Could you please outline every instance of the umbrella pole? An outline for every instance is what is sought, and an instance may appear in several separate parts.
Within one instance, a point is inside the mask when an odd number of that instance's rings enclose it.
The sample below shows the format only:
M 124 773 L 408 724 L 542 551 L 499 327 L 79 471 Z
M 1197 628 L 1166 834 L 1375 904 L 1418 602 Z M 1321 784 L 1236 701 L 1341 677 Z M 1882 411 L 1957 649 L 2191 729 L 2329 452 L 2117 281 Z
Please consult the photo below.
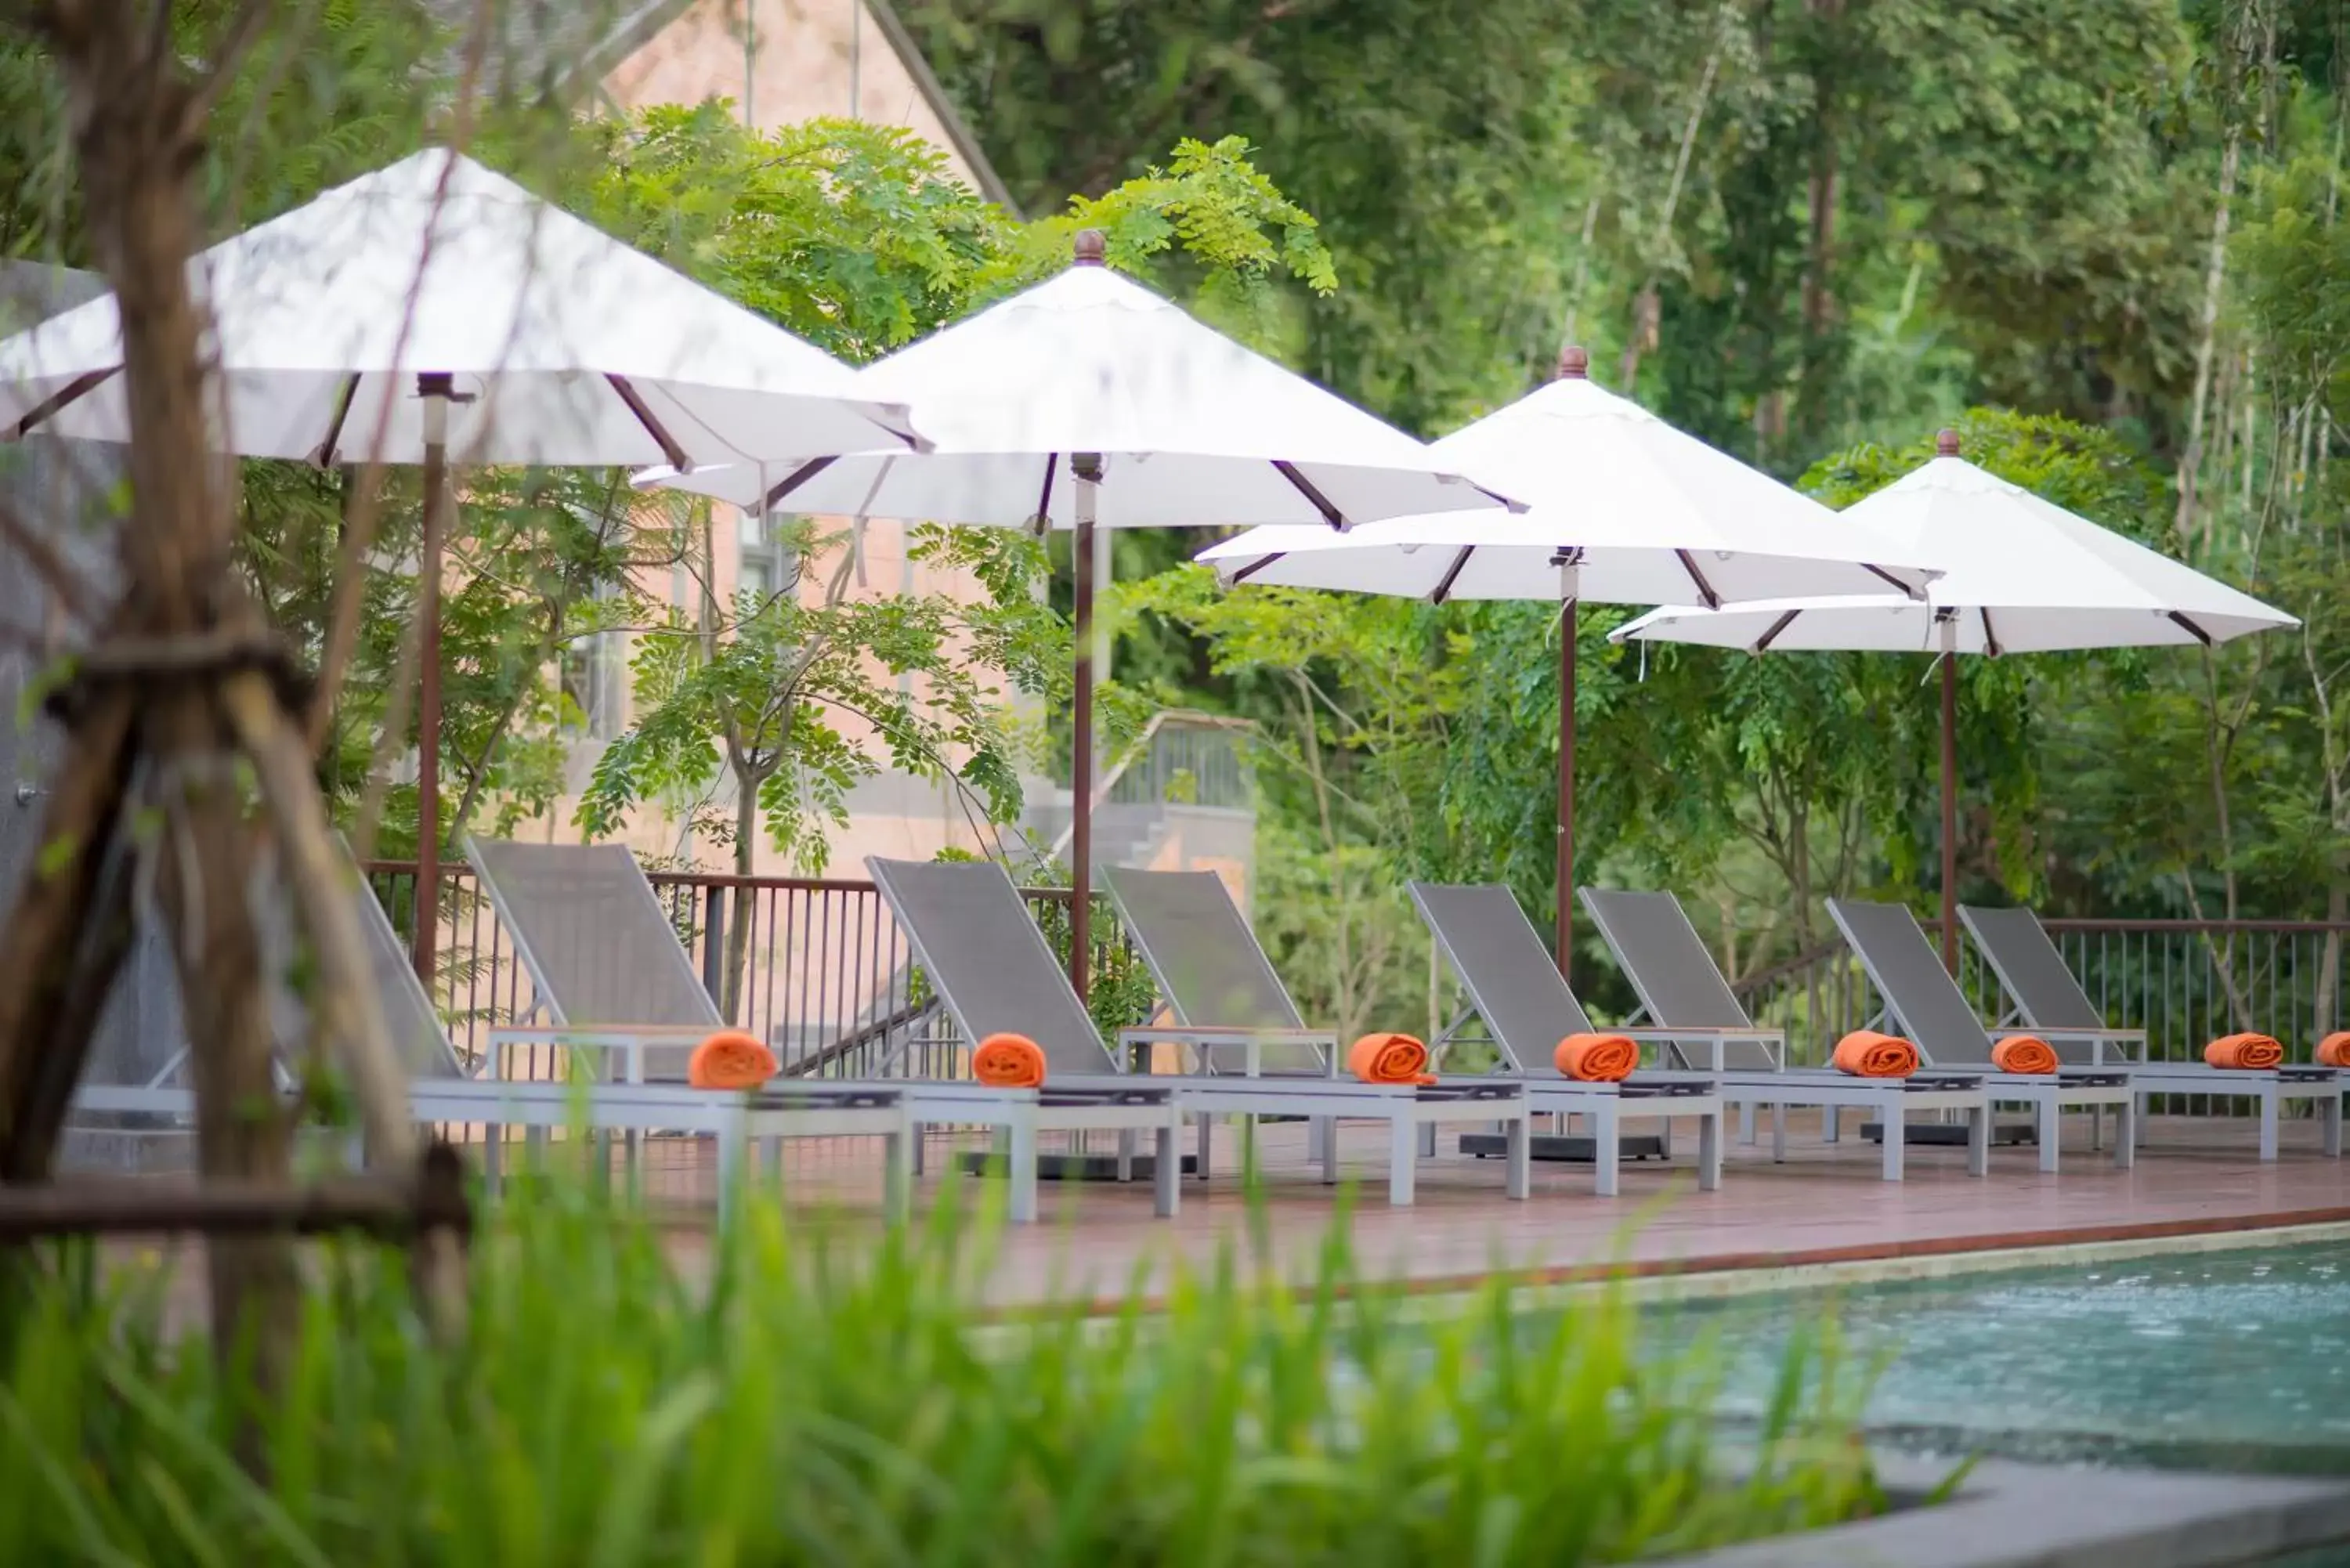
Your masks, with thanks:
M 1945 621 L 1940 688 L 1941 886 L 1941 950 L 1946 969 L 1955 977 L 1959 969 L 1957 900 L 1957 794 L 1956 767 L 1957 658 L 1955 620 Z
M 1557 786 L 1557 854 L 1555 909 L 1555 961 L 1562 978 L 1571 979 L 1573 875 L 1575 852 L 1575 708 L 1579 612 L 1577 568 L 1569 564 L 1562 566 L 1560 628 L 1559 713 L 1560 737 Z
M 1102 463 L 1098 454 L 1073 453 L 1075 529 L 1073 539 L 1075 672 L 1073 700 L 1073 763 L 1071 858 L 1071 944 L 1069 971 L 1071 984 L 1081 1002 L 1087 1001 L 1090 930 L 1091 822 L 1094 763 L 1093 713 L 1093 540 Z
M 441 586 L 444 512 L 447 504 L 446 441 L 451 377 L 427 373 L 418 376 L 424 438 L 422 521 L 419 592 L 420 678 L 418 698 L 418 866 L 412 956 L 416 971 L 430 991 L 436 969 L 440 864 L 438 758 L 441 723 Z

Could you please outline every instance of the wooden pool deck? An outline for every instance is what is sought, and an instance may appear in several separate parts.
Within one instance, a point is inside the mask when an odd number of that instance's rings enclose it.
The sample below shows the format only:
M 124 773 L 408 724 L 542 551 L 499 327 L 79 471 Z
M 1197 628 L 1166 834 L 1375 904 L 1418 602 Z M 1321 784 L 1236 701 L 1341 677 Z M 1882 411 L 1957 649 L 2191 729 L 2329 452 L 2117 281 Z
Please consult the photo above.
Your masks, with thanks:
M 2156 1118 L 2134 1169 L 2117 1169 L 2090 1147 L 2086 1118 L 2067 1121 L 2063 1171 L 2043 1175 L 2031 1147 L 1994 1148 L 1988 1178 L 1967 1177 L 1962 1148 L 1911 1147 L 1904 1183 L 1878 1180 L 1878 1148 L 1857 1137 L 1858 1114 L 1848 1112 L 1841 1143 L 1822 1143 L 1816 1116 L 1793 1117 L 1788 1160 L 1774 1165 L 1767 1144 L 1729 1147 L 1723 1185 L 1710 1194 L 1694 1188 L 1694 1127 L 1679 1135 L 1672 1162 L 1627 1162 L 1619 1198 L 1595 1198 L 1588 1166 L 1537 1163 L 1531 1201 L 1505 1200 L 1501 1161 L 1461 1158 L 1448 1132 L 1436 1158 L 1421 1162 L 1417 1205 L 1399 1210 L 1385 1203 L 1384 1129 L 1344 1129 L 1340 1144 L 1348 1228 L 1361 1272 L 1431 1292 L 1467 1288 L 1497 1271 L 1557 1282 L 1617 1269 L 1646 1274 L 1791 1268 L 2085 1242 L 2115 1242 L 2350 1221 L 2350 1162 L 2323 1156 L 2314 1121 L 2288 1121 L 2276 1163 L 2256 1159 L 2256 1123 L 2228 1118 Z M 1212 1181 L 1186 1181 L 1180 1219 L 1155 1220 L 1147 1185 L 1047 1182 L 1042 1223 L 1005 1234 L 991 1292 L 1006 1303 L 1072 1292 L 1106 1299 L 1137 1282 L 1155 1292 L 1176 1263 L 1204 1267 L 1227 1250 L 1250 1251 L 1254 1228 L 1284 1273 L 1311 1271 L 1337 1210 L 1338 1192 L 1321 1185 L 1305 1160 L 1304 1127 L 1281 1124 L 1260 1134 L 1261 1225 L 1225 1137 Z M 794 1146 L 784 1174 L 784 1201 L 839 1211 L 875 1212 L 880 1201 L 877 1156 L 845 1141 Z M 677 1219 L 680 1251 L 699 1251 L 713 1187 L 706 1147 L 660 1139 L 648 1149 L 643 1180 L 648 1197 Z M 936 1145 L 916 1201 L 935 1202 L 947 1162 Z

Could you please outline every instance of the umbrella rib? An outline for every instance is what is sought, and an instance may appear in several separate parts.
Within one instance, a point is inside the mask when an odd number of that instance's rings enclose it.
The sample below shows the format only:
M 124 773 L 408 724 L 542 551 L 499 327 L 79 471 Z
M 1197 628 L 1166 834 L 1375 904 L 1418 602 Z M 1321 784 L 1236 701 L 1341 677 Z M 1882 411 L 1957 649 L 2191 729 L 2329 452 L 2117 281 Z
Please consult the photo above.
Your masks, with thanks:
M 2182 612 L 2172 610 L 2165 612 L 2168 618 L 2189 632 L 2200 644 L 2207 649 L 2215 646 L 2216 640 L 2209 632 Z
M 1985 652 L 1990 657 L 1997 658 L 2002 651 L 1996 638 L 1987 606 L 1978 608 L 1985 642 Z
M 1697 566 L 1688 549 L 1676 549 L 1674 553 L 1695 586 L 1706 609 L 1719 609 L 1721 600 Z
M 1752 652 L 1759 654 L 1769 650 L 1779 636 L 1797 618 L 1801 612 L 1792 609 L 1783 613 L 1758 639 L 1752 648 Z
M 1441 605 L 1448 602 L 1455 582 L 1465 567 L 1476 547 L 1472 545 L 1464 545 L 1457 553 L 1453 560 L 1430 596 L 1431 605 Z
M 1273 553 L 1261 557 L 1234 572 L 1231 579 L 1232 584 L 1235 586 L 1248 580 L 1256 574 L 1283 559 L 1285 553 Z
M 1326 522 L 1336 530 L 1344 531 L 1349 527 L 1349 521 L 1294 464 L 1286 461 L 1275 460 L 1273 464 L 1276 471 L 1318 511 Z
M 314 458 L 317 466 L 323 469 L 334 466 L 335 456 L 348 413 L 353 404 L 360 377 L 355 373 L 346 378 L 327 432 Z
M 660 448 L 671 467 L 681 472 L 690 472 L 693 465 L 684 448 L 668 432 L 627 378 L 618 374 L 608 374 L 606 379 L 633 416 Z
M 1860 563 L 1862 568 L 1901 591 L 1905 597 L 1913 601 L 1923 601 L 1926 597 L 1924 590 L 1913 587 L 1893 573 L 1873 564 Z
M 12 439 L 22 439 L 40 424 L 83 397 L 120 371 L 120 364 L 100 369 L 86 372 L 75 378 L 57 392 L 36 406 L 15 424 Z
M 1041 537 L 1050 529 L 1049 505 L 1054 487 L 1059 453 L 1055 452 L 1048 454 L 1034 522 L 1035 532 Z
M 762 503 L 762 511 L 773 511 L 785 499 L 832 464 L 837 460 L 832 455 L 815 459 L 802 465 L 766 492 Z

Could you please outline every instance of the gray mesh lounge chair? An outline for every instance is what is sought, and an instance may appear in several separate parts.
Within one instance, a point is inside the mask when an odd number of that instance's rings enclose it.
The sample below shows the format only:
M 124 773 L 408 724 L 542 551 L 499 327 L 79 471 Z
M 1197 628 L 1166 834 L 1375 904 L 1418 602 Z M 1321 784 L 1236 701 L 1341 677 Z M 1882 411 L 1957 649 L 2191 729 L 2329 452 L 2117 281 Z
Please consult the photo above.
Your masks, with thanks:
M 1970 1116 L 1970 1170 L 1979 1176 L 1988 1171 L 1988 1104 L 1979 1087 L 1866 1080 L 1783 1070 L 1780 1036 L 1756 1028 L 1737 1003 L 1683 917 L 1678 923 L 1720 993 L 1677 983 L 1689 963 L 1687 951 L 1641 947 L 1638 973 L 1624 937 L 1673 935 L 1672 925 L 1654 920 L 1624 925 L 1625 906 L 1596 903 L 1586 889 L 1583 898 L 1643 1002 L 1648 1023 L 1625 1033 L 1659 1045 L 1671 1064 L 1686 1070 L 1687 1052 L 1693 1044 L 1714 1064 L 1704 1072 L 1725 1104 L 1773 1107 L 1774 1159 L 1784 1159 L 1786 1105 L 1865 1106 L 1898 1124 L 1908 1110 L 1957 1110 Z M 1513 1064 L 1545 1060 L 1564 1035 L 1590 1029 L 1589 1020 L 1511 893 L 1502 888 L 1444 888 L 1440 898 L 1416 884 L 1413 893 L 1498 1044 Z M 1904 1172 L 1906 1142 L 1888 1138 L 1882 1165 L 1884 1179 L 1900 1180 Z
M 1961 906 L 1960 915 L 2011 1000 L 2013 1012 L 2001 1022 L 2039 1034 L 2066 1060 L 2098 1064 L 2116 1058 L 2126 1064 L 2132 1083 L 2141 1095 L 2150 1092 L 2255 1097 L 2261 1107 L 2260 1158 L 2269 1161 L 2277 1158 L 2279 1102 L 2297 1098 L 2314 1101 L 2324 1123 L 2324 1152 L 2333 1157 L 2342 1153 L 2343 1093 L 2350 1078 L 2322 1065 L 2291 1064 L 2266 1073 L 2216 1069 L 2203 1062 L 2144 1062 L 2145 1032 L 2111 1028 L 2073 975 L 2035 913 L 2028 908 L 2001 909 Z
M 1103 877 L 1128 931 L 1148 963 L 1175 1024 L 1121 1031 L 1124 1043 L 1170 1041 L 1192 1046 L 1209 1072 L 1243 1069 L 1247 1075 L 1327 1075 L 1338 1044 L 1332 1033 L 1310 1031 L 1221 878 L 1211 872 L 1164 872 L 1105 867 Z M 1554 1074 L 1513 1075 L 1525 1086 L 1530 1113 L 1581 1113 L 1594 1118 L 1596 1190 L 1607 1197 L 1617 1192 L 1623 1116 L 1658 1093 L 1622 1085 L 1577 1083 Z M 1670 1113 L 1700 1120 L 1700 1186 L 1710 1190 L 1720 1184 L 1720 1106 L 1702 1084 L 1672 1085 Z
M 2095 1116 L 2112 1106 L 2122 1121 L 2113 1157 L 2117 1166 L 2129 1167 L 2135 1144 L 2136 1101 L 2130 1071 L 2116 1065 L 2062 1066 L 2054 1078 L 2002 1073 L 1993 1062 L 1993 1042 L 1906 906 L 1831 898 L 1827 910 L 1877 988 L 1888 1015 L 1935 1069 L 1957 1068 L 1980 1076 L 1994 1103 L 2028 1103 L 2035 1112 L 2041 1170 L 2058 1169 L 2062 1108 L 2086 1106 Z
M 377 1002 L 410 1075 L 411 1112 L 418 1122 L 524 1127 L 536 1145 L 551 1129 L 583 1122 L 594 1131 L 672 1129 L 712 1133 L 717 1145 L 721 1223 L 730 1218 L 746 1152 L 764 1142 L 779 1165 L 782 1139 L 788 1137 L 877 1136 L 885 1139 L 885 1198 L 894 1212 L 907 1203 L 909 1124 L 899 1092 L 886 1085 L 819 1085 L 727 1094 L 671 1085 L 498 1082 L 468 1077 L 384 909 L 353 867 L 349 874 Z M 187 1089 L 130 1091 L 87 1085 L 76 1098 L 85 1109 L 122 1109 L 124 1094 L 174 1096 L 170 1112 L 192 1117 L 194 1096 Z M 485 1175 L 494 1188 L 500 1175 L 501 1142 L 494 1136 L 484 1148 Z M 288 1038 L 298 1037 L 305 1026 L 297 1006 L 279 1024 Z
M 492 1044 L 539 1043 L 618 1053 L 626 1078 L 639 1083 L 657 1072 L 681 1073 L 691 1044 L 726 1026 L 632 854 L 620 846 L 530 846 L 474 839 L 466 851 L 532 980 L 546 1023 L 494 1029 Z M 1077 1127 L 1159 1131 L 1170 1152 L 1180 1124 L 1170 1096 L 1108 1082 L 1093 1093 L 1079 1087 L 1039 1092 L 990 1088 L 972 1082 L 889 1079 L 795 1084 L 793 1094 L 883 1094 L 898 1098 L 914 1132 L 926 1125 L 982 1125 L 996 1128 L 1009 1142 L 1009 1216 L 1017 1223 L 1036 1219 L 1035 1137 L 1039 1131 Z M 1158 1184 L 1159 1213 L 1173 1213 L 1177 1189 L 1171 1177 Z
M 1065 1073 L 1082 1085 L 1117 1065 L 1003 868 L 992 863 L 909 863 L 870 858 L 867 863 L 925 971 L 964 1037 L 975 1042 L 995 1033 L 1017 1033 L 1036 1041 L 1048 1057 L 1048 1094 Z M 1436 1086 L 1375 1085 L 1312 1075 L 1267 1078 L 1239 1074 L 1170 1079 L 1180 1111 L 1203 1116 L 1345 1117 L 1387 1120 L 1390 1127 L 1389 1199 L 1397 1207 L 1411 1204 L 1415 1189 L 1418 1128 L 1428 1124 L 1452 1121 L 1500 1122 L 1514 1130 L 1509 1168 L 1509 1197 L 1523 1199 L 1531 1189 L 1525 1150 L 1525 1098 L 1516 1085 Z M 1323 1179 L 1336 1181 L 1336 1138 L 1323 1139 Z M 1177 1168 L 1170 1151 L 1163 1149 L 1158 1168 L 1164 1176 Z M 1138 1075 L 1123 1075 L 1112 1082 L 1154 1082 Z

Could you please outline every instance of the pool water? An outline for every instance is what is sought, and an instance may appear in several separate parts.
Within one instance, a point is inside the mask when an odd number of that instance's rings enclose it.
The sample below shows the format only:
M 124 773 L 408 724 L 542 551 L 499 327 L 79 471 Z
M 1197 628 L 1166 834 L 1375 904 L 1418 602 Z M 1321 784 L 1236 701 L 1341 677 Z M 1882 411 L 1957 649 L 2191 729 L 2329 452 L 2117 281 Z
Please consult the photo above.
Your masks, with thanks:
M 1721 1359 L 1725 1415 L 1752 1417 L 1766 1408 L 1792 1336 L 1829 1318 L 1850 1361 L 1880 1367 L 1866 1407 L 1866 1421 L 1879 1442 L 1920 1452 L 2297 1474 L 2350 1475 L 2350 1242 L 2210 1252 L 1649 1307 L 1643 1315 L 1653 1342 L 1676 1347 L 1704 1340 Z

